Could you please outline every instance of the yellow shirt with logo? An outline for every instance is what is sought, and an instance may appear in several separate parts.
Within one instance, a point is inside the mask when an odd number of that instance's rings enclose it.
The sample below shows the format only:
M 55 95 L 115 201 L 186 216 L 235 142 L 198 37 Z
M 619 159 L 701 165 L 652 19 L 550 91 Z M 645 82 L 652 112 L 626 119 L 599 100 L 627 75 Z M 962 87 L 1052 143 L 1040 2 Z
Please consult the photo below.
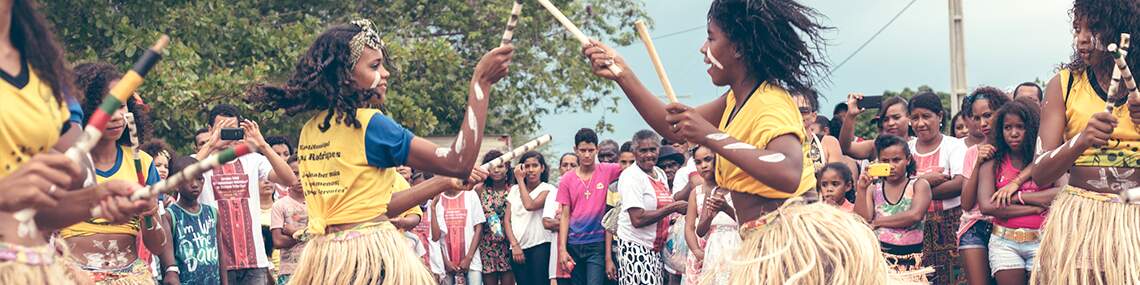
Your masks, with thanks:
M 730 123 L 729 117 L 737 101 L 731 90 L 726 96 L 726 108 L 721 118 L 719 130 L 740 141 L 764 150 L 770 141 L 782 135 L 793 134 L 800 140 L 802 146 L 803 164 L 799 187 L 795 193 L 782 192 L 760 182 L 722 156 L 718 156 L 716 167 L 716 180 L 719 186 L 734 191 L 758 195 L 767 198 L 780 199 L 798 196 L 815 187 L 814 167 L 807 155 L 811 143 L 806 143 L 802 118 L 799 113 L 797 105 L 793 102 L 789 93 L 782 88 L 764 83 L 753 92 Z
M 1086 149 L 1075 162 L 1075 166 L 1140 168 L 1140 130 L 1131 120 L 1129 107 L 1127 103 L 1115 108 L 1112 113 L 1119 123 L 1113 131 L 1107 144 L 1100 149 L 1092 148 Z M 1066 140 L 1070 140 L 1084 130 L 1093 114 L 1105 111 L 1106 102 L 1099 94 L 1106 93 L 1100 87 L 1090 83 L 1088 72 L 1071 73 L 1068 69 L 1062 69 L 1058 77 L 1061 79 L 1062 95 L 1065 101 L 1066 128 L 1064 136 Z
M 362 126 L 357 128 L 334 122 L 325 132 L 318 127 L 325 122 L 326 112 L 321 112 L 310 119 L 301 129 L 298 150 L 300 177 L 305 193 L 309 214 L 308 231 L 315 234 L 324 234 L 327 226 L 368 221 L 386 213 L 388 204 L 395 189 L 396 179 L 402 177 L 395 171 L 396 166 L 405 164 L 413 135 L 376 109 L 357 109 L 355 116 Z
M 67 122 L 70 114 L 65 104 L 55 99 L 52 89 L 47 83 L 40 80 L 35 71 L 25 64 L 17 82 L 11 82 L 9 78 L 0 79 L 0 106 L 4 107 L 0 115 L 0 177 L 5 177 L 14 172 L 35 155 L 50 149 L 56 144 L 60 137 L 60 126 Z

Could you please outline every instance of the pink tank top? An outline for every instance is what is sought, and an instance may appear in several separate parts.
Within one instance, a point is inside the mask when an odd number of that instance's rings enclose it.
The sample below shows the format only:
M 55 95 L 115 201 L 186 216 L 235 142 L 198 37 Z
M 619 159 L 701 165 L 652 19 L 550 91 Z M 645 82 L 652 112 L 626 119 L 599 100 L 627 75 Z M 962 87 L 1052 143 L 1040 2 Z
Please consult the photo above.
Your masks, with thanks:
M 1009 228 L 1039 229 L 1043 223 L 1046 212 L 1041 214 L 1036 214 L 1006 219 L 995 218 L 994 223 L 1001 226 Z M 1010 159 L 1007 156 L 1001 163 L 998 173 L 998 182 L 995 190 L 1007 185 L 1018 176 L 1021 170 L 1013 167 Z M 1027 193 L 1036 192 L 1040 190 L 1034 182 L 1028 181 L 1020 186 L 1019 191 Z

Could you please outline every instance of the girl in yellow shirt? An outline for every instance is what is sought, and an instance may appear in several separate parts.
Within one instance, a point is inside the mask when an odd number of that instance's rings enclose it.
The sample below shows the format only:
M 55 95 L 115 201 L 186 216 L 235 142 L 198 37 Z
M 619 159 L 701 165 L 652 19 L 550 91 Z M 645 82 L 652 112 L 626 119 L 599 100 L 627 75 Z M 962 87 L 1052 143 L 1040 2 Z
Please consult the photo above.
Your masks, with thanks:
M 468 103 L 461 129 L 453 145 L 441 148 L 424 139 L 417 137 L 377 109 L 366 108 L 383 105 L 388 87 L 387 52 L 371 21 L 358 20 L 351 23 L 333 26 L 319 36 L 300 60 L 285 87 L 261 85 L 252 89 L 249 100 L 268 110 L 284 109 L 288 115 L 302 115 L 311 117 L 301 129 L 298 149 L 300 177 L 305 193 L 309 217 L 307 232 L 311 236 L 290 282 L 295 284 L 430 284 L 435 282 L 422 263 L 417 262 L 405 239 L 389 221 L 408 209 L 417 206 L 456 183 L 443 177 L 417 185 L 410 191 L 395 192 L 396 166 L 404 165 L 445 176 L 466 178 L 474 172 L 477 176 L 485 175 L 485 171 L 473 171 L 481 141 L 491 85 L 506 75 L 513 49 L 509 46 L 499 47 L 487 53 L 477 65 L 469 86 Z

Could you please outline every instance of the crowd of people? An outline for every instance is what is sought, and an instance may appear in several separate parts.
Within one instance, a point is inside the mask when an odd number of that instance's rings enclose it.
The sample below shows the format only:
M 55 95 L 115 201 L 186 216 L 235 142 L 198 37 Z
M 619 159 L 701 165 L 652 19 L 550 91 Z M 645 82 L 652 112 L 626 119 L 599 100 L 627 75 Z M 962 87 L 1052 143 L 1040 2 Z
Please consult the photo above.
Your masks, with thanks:
M 573 139 L 573 149 L 554 160 L 533 149 L 501 164 L 486 164 L 506 155 L 501 149 L 480 153 L 492 85 L 508 75 L 514 47 L 507 44 L 484 53 L 466 86 L 468 107 L 452 145 L 440 146 L 417 136 L 384 113 L 391 62 L 376 27 L 368 19 L 332 26 L 315 39 L 286 81 L 255 83 L 244 95 L 249 108 L 215 103 L 194 138 L 193 153 L 179 153 L 153 133 L 150 108 L 138 93 L 111 114 L 104 133 L 85 157 L 76 162 L 63 153 L 84 136 L 85 115 L 100 114 L 107 93 L 126 77 L 111 64 L 99 61 L 70 65 L 44 17 L 31 0 L 0 0 L 0 164 L 0 188 L 7 192 L 0 201 L 0 284 L 685 284 L 881 284 L 885 283 L 982 284 L 1140 284 L 1140 207 L 1132 196 L 1140 196 L 1140 95 L 1119 75 L 1140 56 L 1108 52 L 1107 44 L 1121 42 L 1121 33 L 1140 32 L 1140 2 L 1111 0 L 1076 0 L 1072 12 L 1074 55 L 1044 87 L 1028 81 L 1008 90 L 985 86 L 972 90 L 956 115 L 932 91 L 883 98 L 878 106 L 867 106 L 865 94 L 850 93 L 829 119 L 818 114 L 820 103 L 813 83 L 824 66 L 816 11 L 793 1 L 715 0 L 710 7 L 706 42 L 701 47 L 712 83 L 730 90 L 697 107 L 659 101 L 614 50 L 595 40 L 581 47 L 595 76 L 615 82 L 650 128 L 602 140 L 592 128 L 556 136 Z M 154 198 L 131 199 L 134 190 L 165 180 L 228 148 L 245 145 L 255 151 L 213 168 Z M 252 113 L 278 111 L 307 118 L 299 133 L 266 136 Z M 859 115 L 871 111 L 878 134 L 864 139 L 855 135 Z M 37 209 L 35 232 L 20 231 L 16 210 Z

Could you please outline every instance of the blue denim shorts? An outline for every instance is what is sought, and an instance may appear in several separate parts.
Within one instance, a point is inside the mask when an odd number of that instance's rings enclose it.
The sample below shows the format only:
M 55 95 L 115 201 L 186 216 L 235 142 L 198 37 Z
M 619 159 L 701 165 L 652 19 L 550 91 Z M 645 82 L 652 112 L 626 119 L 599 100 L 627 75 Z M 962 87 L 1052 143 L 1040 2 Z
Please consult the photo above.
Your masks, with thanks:
M 959 250 L 966 249 L 987 248 L 990 242 L 992 230 L 992 224 L 987 221 L 978 221 L 968 229 L 960 238 L 958 248 Z
M 1031 271 L 1040 244 L 1040 240 L 1022 243 L 1013 241 L 997 236 L 993 236 L 991 240 L 988 254 L 991 268 L 991 273 L 995 273 L 1002 270 L 1019 269 L 1023 269 L 1027 271 Z

